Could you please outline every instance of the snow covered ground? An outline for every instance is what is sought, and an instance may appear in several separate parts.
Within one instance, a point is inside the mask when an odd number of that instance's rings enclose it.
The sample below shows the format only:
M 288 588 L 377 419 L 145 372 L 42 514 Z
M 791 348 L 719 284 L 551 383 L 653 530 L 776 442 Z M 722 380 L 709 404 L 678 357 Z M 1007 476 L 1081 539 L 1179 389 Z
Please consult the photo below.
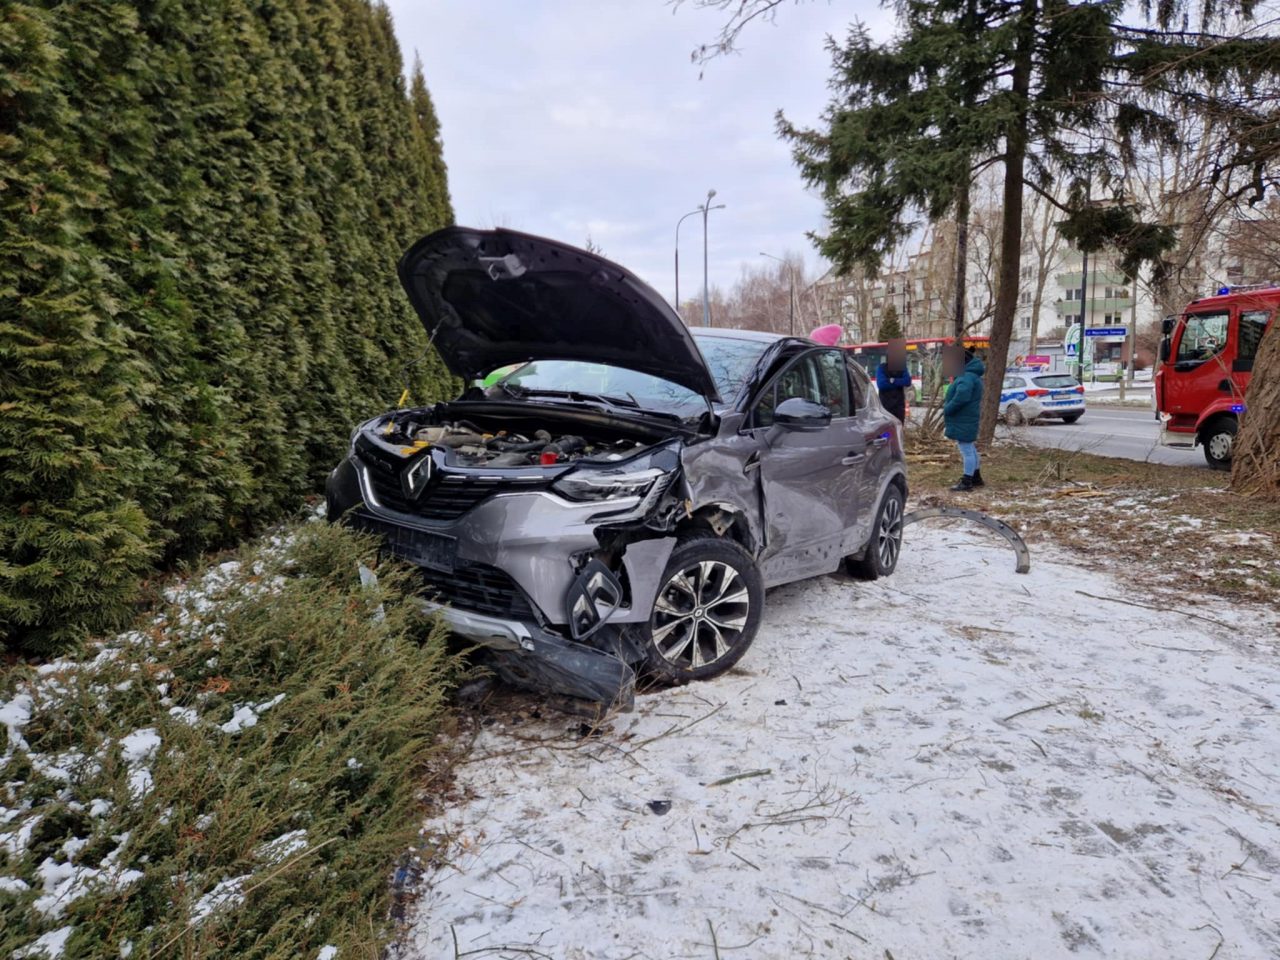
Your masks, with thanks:
M 428 875 L 402 952 L 407 958 L 548 957 L 564 960 L 643 958 L 981 958 L 1095 956 L 1134 958 L 1263 958 L 1280 956 L 1280 743 L 1276 713 L 1280 671 L 1277 612 L 1188 596 L 1182 607 L 1205 620 L 1083 596 L 1143 600 L 1141 564 L 1112 576 L 1086 571 L 1062 554 L 1038 549 L 1030 576 L 1016 576 L 1012 551 L 980 528 L 926 522 L 910 529 L 899 573 L 876 585 L 831 577 L 772 591 L 761 635 L 738 669 L 714 682 L 644 695 L 599 736 L 577 739 L 564 719 L 485 729 L 459 771 L 458 802 L 426 828 L 448 836 L 447 865 Z

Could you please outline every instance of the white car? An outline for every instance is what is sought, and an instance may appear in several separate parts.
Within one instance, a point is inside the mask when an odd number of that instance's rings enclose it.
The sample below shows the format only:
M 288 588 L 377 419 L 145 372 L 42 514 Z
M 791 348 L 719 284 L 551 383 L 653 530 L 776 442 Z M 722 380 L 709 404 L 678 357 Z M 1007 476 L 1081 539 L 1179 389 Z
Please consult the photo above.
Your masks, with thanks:
M 999 413 L 1012 426 L 1043 418 L 1059 418 L 1068 423 L 1074 423 L 1084 414 L 1086 407 L 1084 388 L 1071 375 L 1017 371 L 1007 375 L 1002 384 Z

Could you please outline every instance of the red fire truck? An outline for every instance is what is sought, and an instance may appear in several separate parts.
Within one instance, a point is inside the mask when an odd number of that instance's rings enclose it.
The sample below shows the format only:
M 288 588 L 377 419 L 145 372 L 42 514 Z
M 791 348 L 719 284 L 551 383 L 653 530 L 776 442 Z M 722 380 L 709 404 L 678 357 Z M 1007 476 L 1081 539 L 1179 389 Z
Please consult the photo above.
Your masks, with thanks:
M 1165 318 L 1153 399 L 1162 424 L 1161 441 L 1164 445 L 1189 448 L 1200 445 L 1211 468 L 1229 469 L 1239 416 L 1245 411 L 1245 397 L 1259 343 L 1280 306 L 1280 286 L 1266 284 L 1247 287 L 1222 287 L 1216 295 L 1191 302 L 1180 315 Z

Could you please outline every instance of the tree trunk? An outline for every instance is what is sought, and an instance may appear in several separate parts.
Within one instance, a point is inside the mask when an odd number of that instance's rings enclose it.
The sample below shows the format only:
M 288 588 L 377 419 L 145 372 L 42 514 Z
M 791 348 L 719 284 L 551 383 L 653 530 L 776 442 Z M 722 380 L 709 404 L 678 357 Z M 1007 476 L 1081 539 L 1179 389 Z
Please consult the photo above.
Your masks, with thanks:
M 1273 320 L 1258 349 L 1251 379 L 1245 398 L 1246 409 L 1240 420 L 1240 428 L 1234 445 L 1231 484 L 1235 492 L 1280 502 L 1280 321 Z
M 966 179 L 961 185 L 957 197 L 956 231 L 954 313 L 953 322 L 953 335 L 957 342 L 961 342 L 965 329 L 966 300 L 967 292 L 966 287 L 968 263 L 968 232 L 970 212 L 970 201 L 971 181 Z
M 1017 306 L 1023 221 L 1023 199 L 1028 117 L 1028 101 L 1034 53 L 1037 0 L 1022 0 L 1018 29 L 1019 33 L 1010 86 L 1012 109 L 1005 135 L 1005 151 L 1002 224 L 998 283 L 984 386 L 978 442 L 985 448 L 993 440 L 998 414 L 1000 393 L 1005 373 Z

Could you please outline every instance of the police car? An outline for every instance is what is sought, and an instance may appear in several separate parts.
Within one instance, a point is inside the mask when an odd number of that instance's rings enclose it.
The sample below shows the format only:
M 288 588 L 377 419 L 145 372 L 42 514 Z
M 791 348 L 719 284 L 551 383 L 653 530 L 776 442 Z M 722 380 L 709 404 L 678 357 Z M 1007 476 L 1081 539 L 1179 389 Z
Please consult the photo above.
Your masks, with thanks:
M 1074 423 L 1084 414 L 1086 407 L 1084 388 L 1071 375 L 1014 370 L 1003 381 L 999 411 L 1009 425 L 1016 425 L 1044 418 L 1059 418 L 1068 423 Z

